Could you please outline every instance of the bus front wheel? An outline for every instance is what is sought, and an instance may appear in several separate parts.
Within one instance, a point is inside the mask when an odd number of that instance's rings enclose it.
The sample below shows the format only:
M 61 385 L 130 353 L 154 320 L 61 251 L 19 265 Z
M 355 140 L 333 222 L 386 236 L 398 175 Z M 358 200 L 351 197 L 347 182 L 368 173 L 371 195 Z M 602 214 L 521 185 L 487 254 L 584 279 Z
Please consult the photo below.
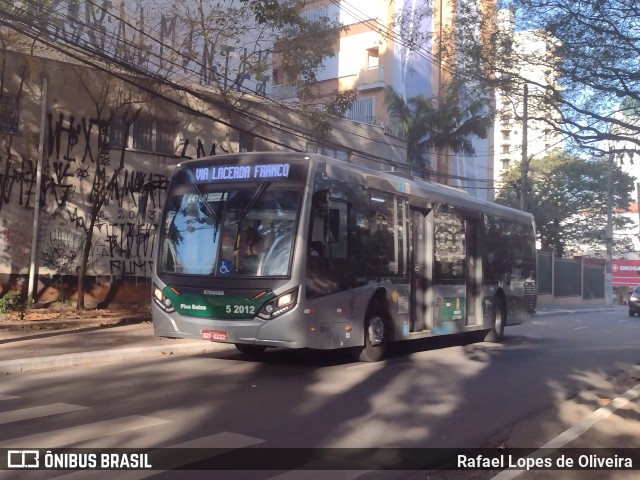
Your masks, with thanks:
M 506 317 L 504 301 L 502 297 L 496 296 L 494 299 L 492 313 L 492 328 L 486 332 L 485 341 L 492 342 L 500 342 L 504 336 L 504 330 Z
M 365 362 L 376 362 L 382 360 L 387 356 L 389 345 L 389 324 L 388 315 L 382 303 L 378 301 L 372 304 L 364 323 L 364 346 L 357 349 L 357 360 Z

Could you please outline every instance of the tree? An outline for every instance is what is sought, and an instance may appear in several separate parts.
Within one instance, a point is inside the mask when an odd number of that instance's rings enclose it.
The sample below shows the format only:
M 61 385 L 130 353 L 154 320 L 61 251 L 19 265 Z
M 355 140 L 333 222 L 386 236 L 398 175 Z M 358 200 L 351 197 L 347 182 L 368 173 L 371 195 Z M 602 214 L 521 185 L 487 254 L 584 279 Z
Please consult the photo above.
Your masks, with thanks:
M 492 114 L 488 111 L 486 100 L 482 98 L 473 99 L 460 96 L 460 89 L 456 84 L 452 84 L 445 91 L 444 95 L 437 97 L 437 106 L 432 112 L 428 120 L 432 134 L 429 140 L 429 146 L 437 148 L 437 170 L 440 183 L 447 183 L 448 162 L 447 155 L 449 151 L 458 154 L 474 155 L 475 151 L 471 138 L 486 139 L 492 124 Z
M 412 172 L 416 172 L 423 178 L 431 168 L 426 140 L 429 134 L 427 123 L 424 119 L 434 108 L 432 101 L 423 95 L 419 95 L 411 98 L 406 101 L 391 87 L 387 87 L 385 91 L 385 101 L 389 117 L 391 122 L 407 143 L 407 163 L 410 167 Z
M 227 126 L 226 150 L 231 151 L 230 132 L 233 115 L 242 115 L 244 96 L 264 95 L 264 86 L 269 79 L 275 40 L 286 47 L 286 62 L 298 72 L 300 89 L 315 81 L 316 70 L 325 56 L 333 53 L 330 42 L 342 26 L 324 17 L 316 21 L 306 20 L 301 13 L 303 2 L 296 0 L 278 2 L 245 0 L 221 2 L 189 1 L 128 2 L 129 11 L 124 11 L 124 2 L 118 11 L 107 1 L 78 3 L 74 1 L 44 2 L 33 0 L 10 2 L 0 0 L 0 24 L 30 38 L 34 44 L 41 43 L 91 67 L 95 72 L 82 68 L 76 70 L 86 92 L 94 101 L 98 143 L 108 153 L 110 117 L 115 113 L 121 118 L 124 136 L 118 162 L 106 157 L 96 162 L 92 175 L 93 181 L 83 220 L 84 239 L 78 272 L 78 309 L 84 309 L 84 290 L 94 231 L 102 208 L 107 204 L 125 164 L 125 148 L 130 127 L 155 93 L 176 104 L 181 102 L 176 97 L 183 93 L 191 99 L 183 102 L 186 108 L 193 110 L 193 97 L 202 100 L 201 113 Z M 318 118 L 343 115 L 351 96 L 337 91 L 335 102 L 330 102 L 325 115 Z M 193 87 L 195 82 L 208 88 Z M 139 15 L 134 20 L 129 13 Z M 160 25 L 159 30 L 149 26 Z M 252 82 L 253 88 L 246 88 Z
M 640 147 L 640 125 L 631 123 L 623 116 L 617 115 L 622 97 L 640 101 L 640 39 L 636 32 L 640 18 L 640 4 L 634 0 L 586 0 L 578 2 L 571 0 L 500 0 L 499 7 L 509 7 L 515 14 L 515 31 L 528 31 L 529 43 L 539 42 L 549 47 L 534 52 L 530 49 L 514 50 L 511 37 L 495 27 L 484 44 L 491 46 L 482 50 L 480 41 L 471 34 L 463 38 L 464 54 L 478 58 L 491 74 L 493 84 L 515 97 L 522 97 L 524 83 L 529 85 L 530 102 L 535 101 L 541 114 L 535 120 L 546 123 L 547 129 L 565 137 L 570 148 L 600 152 L 608 148 L 604 142 L 628 142 Z M 541 77 L 537 79 L 513 66 L 536 65 L 543 72 L 552 76 L 553 82 Z
M 473 138 L 486 139 L 491 127 L 491 120 L 494 113 L 494 95 L 492 81 L 492 73 L 484 62 L 491 56 L 487 54 L 487 39 L 495 26 L 495 8 L 488 0 L 443 0 L 439 2 L 424 0 L 416 2 L 408 2 L 394 19 L 394 28 L 398 31 L 408 55 L 422 57 L 431 64 L 433 96 L 429 100 L 432 105 L 423 121 L 429 134 L 423 139 L 427 148 L 436 152 L 438 181 L 447 184 L 448 172 L 448 157 L 452 154 L 474 154 Z
M 471 100 L 463 107 L 458 87 L 450 85 L 443 95 L 429 98 L 423 95 L 412 97 L 405 101 L 393 88 L 388 87 L 385 93 L 385 100 L 390 119 L 405 136 L 407 143 L 407 163 L 421 173 L 430 168 L 429 151 L 437 150 L 437 174 L 440 183 L 446 183 L 448 166 L 445 152 L 450 151 L 454 153 L 475 154 L 472 137 L 486 139 L 491 125 L 491 116 L 487 111 L 483 99 Z
M 13 28 L 29 32 L 34 38 L 45 37 L 55 42 L 59 48 L 69 51 L 81 50 L 134 74 L 166 80 L 200 98 L 220 120 L 227 128 L 226 150 L 230 150 L 231 116 L 243 113 L 243 99 L 247 96 L 266 95 L 266 86 L 277 72 L 292 76 L 300 101 L 305 104 L 315 103 L 317 92 L 313 87 L 324 59 L 335 54 L 333 46 L 344 26 L 336 20 L 323 16 L 312 18 L 302 14 L 305 3 L 301 0 L 226 0 L 218 3 L 201 0 L 158 0 L 152 3 L 141 0 L 123 1 L 118 9 L 108 0 L 94 2 L 58 1 L 53 8 L 51 1 L 25 0 L 17 3 L 0 0 L 0 7 L 12 8 L 6 22 Z M 334 115 L 351 95 L 336 91 L 332 97 L 322 98 Z M 312 119 L 327 119 L 332 113 L 314 112 Z M 209 89 L 192 88 L 198 83 Z
M 126 148 L 132 125 L 153 97 L 153 93 L 158 87 L 147 84 L 145 89 L 136 88 L 102 72 L 97 72 L 92 69 L 77 67 L 75 71 L 82 87 L 91 99 L 95 107 L 96 117 L 93 124 L 89 126 L 90 133 L 94 125 L 98 128 L 96 132 L 99 156 L 95 161 L 91 174 L 92 188 L 87 200 L 85 221 L 82 225 L 85 235 L 78 272 L 76 310 L 85 310 L 85 286 L 90 254 L 93 246 L 93 236 L 100 213 L 113 194 L 114 189 L 125 166 Z M 115 115 L 120 121 L 121 140 L 118 152 L 118 160 L 113 166 L 110 157 L 110 137 L 116 133 L 111 130 L 112 121 Z
M 564 151 L 555 150 L 544 158 L 531 160 L 527 197 L 530 203 L 527 208 L 535 217 L 537 233 L 543 249 L 554 249 L 559 256 L 569 253 L 576 253 L 589 249 L 601 249 L 605 243 L 606 207 L 606 189 L 607 161 L 603 158 L 584 159 Z M 614 229 L 624 228 L 628 221 L 622 216 L 615 213 L 619 209 L 624 210 L 629 206 L 631 193 L 633 189 L 633 179 L 614 163 L 613 174 L 613 185 Z M 516 165 L 504 173 L 503 180 L 504 188 L 499 191 L 497 202 L 509 206 L 519 209 L 520 187 L 520 167 Z M 618 241 L 615 247 L 618 251 L 626 251 L 633 246 L 627 240 Z

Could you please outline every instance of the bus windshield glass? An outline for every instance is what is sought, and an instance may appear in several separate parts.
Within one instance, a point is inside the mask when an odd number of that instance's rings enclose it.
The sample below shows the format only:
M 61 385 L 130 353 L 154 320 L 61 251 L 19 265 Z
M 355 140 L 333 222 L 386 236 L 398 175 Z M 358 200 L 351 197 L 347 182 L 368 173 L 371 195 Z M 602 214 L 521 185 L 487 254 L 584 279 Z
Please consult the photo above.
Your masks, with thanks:
M 290 264 L 302 195 L 302 189 L 289 185 L 265 182 L 248 182 L 244 183 L 191 183 L 178 185 L 168 194 L 166 212 L 161 234 L 161 256 L 159 264 L 159 272 L 190 275 L 267 277 L 289 275 Z

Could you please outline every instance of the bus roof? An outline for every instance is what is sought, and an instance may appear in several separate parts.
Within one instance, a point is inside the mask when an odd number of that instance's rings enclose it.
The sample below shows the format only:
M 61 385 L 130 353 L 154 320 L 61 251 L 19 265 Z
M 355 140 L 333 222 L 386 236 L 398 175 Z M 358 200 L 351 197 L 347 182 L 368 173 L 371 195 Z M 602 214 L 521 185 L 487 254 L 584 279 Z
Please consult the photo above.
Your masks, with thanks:
M 367 167 L 349 163 L 322 155 L 302 152 L 271 152 L 250 152 L 220 155 L 187 160 L 180 162 L 177 167 L 192 167 L 200 163 L 204 163 L 237 161 L 251 163 L 257 160 L 264 161 L 308 161 L 314 164 L 324 164 L 335 172 L 343 172 L 359 175 L 363 184 L 371 187 L 405 195 L 411 198 L 419 198 L 429 203 L 433 202 L 446 204 L 472 211 L 494 215 L 525 223 L 533 223 L 533 216 L 529 213 L 477 198 L 458 188 L 435 183 L 397 171 L 375 170 Z

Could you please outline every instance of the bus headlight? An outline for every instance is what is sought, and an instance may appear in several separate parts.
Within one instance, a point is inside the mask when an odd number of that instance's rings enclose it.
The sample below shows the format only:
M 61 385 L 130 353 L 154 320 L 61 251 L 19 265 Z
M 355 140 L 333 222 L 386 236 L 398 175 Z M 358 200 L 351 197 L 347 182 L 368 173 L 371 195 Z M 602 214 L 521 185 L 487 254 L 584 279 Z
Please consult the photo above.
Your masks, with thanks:
M 266 320 L 272 319 L 294 308 L 297 303 L 297 288 L 287 292 L 271 300 L 263 306 L 258 314 L 259 317 Z
M 173 312 L 175 310 L 170 299 L 168 298 L 160 288 L 154 285 L 154 292 L 153 296 L 154 300 L 159 307 L 166 312 L 169 313 Z

